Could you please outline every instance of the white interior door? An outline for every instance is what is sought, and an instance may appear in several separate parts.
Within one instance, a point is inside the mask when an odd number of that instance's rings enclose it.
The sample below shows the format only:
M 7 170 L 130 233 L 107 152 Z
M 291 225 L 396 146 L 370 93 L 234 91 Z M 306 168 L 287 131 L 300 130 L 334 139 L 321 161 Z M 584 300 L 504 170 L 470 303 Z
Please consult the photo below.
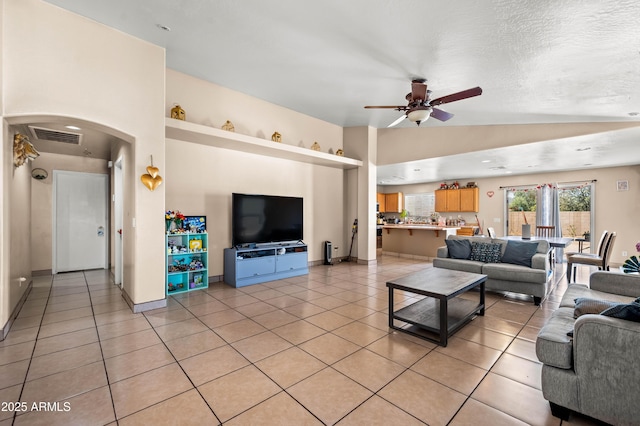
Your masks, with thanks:
M 108 175 L 100 174 L 58 171 L 54 171 L 53 206 L 53 273 L 101 268 L 108 269 Z

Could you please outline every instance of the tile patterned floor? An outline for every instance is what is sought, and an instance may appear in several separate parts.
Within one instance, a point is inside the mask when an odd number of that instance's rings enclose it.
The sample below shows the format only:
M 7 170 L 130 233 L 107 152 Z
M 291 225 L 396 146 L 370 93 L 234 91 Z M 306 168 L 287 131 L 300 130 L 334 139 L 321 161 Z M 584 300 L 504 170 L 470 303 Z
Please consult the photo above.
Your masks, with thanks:
M 106 271 L 90 271 L 35 278 L 32 290 L 6 340 L 0 342 L 0 401 L 7 403 L 0 412 L 0 425 L 95 425 L 202 424 L 345 425 L 397 424 L 462 425 L 591 425 L 599 422 L 574 414 L 567 423 L 553 417 L 540 391 L 540 366 L 535 355 L 534 340 L 539 329 L 556 306 L 567 284 L 561 269 L 556 272 L 558 286 L 540 308 L 519 296 L 488 293 L 486 315 L 473 320 L 450 339 L 446 348 L 389 329 L 386 281 L 433 265 L 428 263 L 383 256 L 374 267 L 350 263 L 311 267 L 309 275 L 236 289 L 219 282 L 203 291 L 170 297 L 166 308 L 133 315 Z M 399 307 L 417 300 L 412 295 L 396 293 Z M 16 412 L 7 411 L 10 402 L 21 402 Z

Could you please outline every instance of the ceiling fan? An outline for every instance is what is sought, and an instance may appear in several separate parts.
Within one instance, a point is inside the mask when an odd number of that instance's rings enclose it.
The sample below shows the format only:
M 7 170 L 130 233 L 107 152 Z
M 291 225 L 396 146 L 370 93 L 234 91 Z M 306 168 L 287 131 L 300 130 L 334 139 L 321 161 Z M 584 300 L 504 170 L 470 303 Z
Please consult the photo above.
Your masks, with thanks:
M 431 100 L 429 96 L 432 92 L 427 89 L 426 79 L 413 79 L 411 87 L 412 91 L 405 96 L 409 104 L 405 106 L 365 106 L 365 108 L 383 108 L 394 109 L 398 111 L 406 111 L 406 113 L 387 127 L 392 127 L 396 125 L 406 118 L 414 122 L 419 126 L 421 122 L 425 121 L 431 116 L 441 121 L 447 121 L 454 115 L 435 107 L 435 106 L 481 95 L 483 89 L 477 87 Z

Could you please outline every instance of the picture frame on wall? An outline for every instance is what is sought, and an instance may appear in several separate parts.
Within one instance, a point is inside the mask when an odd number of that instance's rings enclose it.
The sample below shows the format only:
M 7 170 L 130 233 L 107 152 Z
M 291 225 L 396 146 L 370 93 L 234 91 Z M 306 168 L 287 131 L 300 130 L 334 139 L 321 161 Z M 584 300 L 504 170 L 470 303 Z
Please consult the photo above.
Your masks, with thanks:
M 628 186 L 628 181 L 626 180 L 618 180 L 617 183 L 617 191 L 626 191 L 629 189 Z

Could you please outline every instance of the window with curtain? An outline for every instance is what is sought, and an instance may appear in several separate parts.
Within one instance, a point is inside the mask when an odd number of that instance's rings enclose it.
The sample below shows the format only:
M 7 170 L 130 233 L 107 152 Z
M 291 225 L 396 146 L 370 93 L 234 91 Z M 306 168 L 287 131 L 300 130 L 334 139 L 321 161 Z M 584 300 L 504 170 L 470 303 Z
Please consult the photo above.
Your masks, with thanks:
M 589 182 L 580 182 L 550 183 L 523 186 L 503 187 L 505 191 L 506 216 L 505 223 L 507 235 L 521 235 L 522 224 L 529 223 L 534 233 L 535 226 L 556 226 L 556 235 L 575 238 L 575 246 L 570 246 L 568 251 L 578 251 L 581 247 L 583 251 L 594 250 L 590 242 L 595 218 L 593 214 L 594 192 L 594 181 Z

